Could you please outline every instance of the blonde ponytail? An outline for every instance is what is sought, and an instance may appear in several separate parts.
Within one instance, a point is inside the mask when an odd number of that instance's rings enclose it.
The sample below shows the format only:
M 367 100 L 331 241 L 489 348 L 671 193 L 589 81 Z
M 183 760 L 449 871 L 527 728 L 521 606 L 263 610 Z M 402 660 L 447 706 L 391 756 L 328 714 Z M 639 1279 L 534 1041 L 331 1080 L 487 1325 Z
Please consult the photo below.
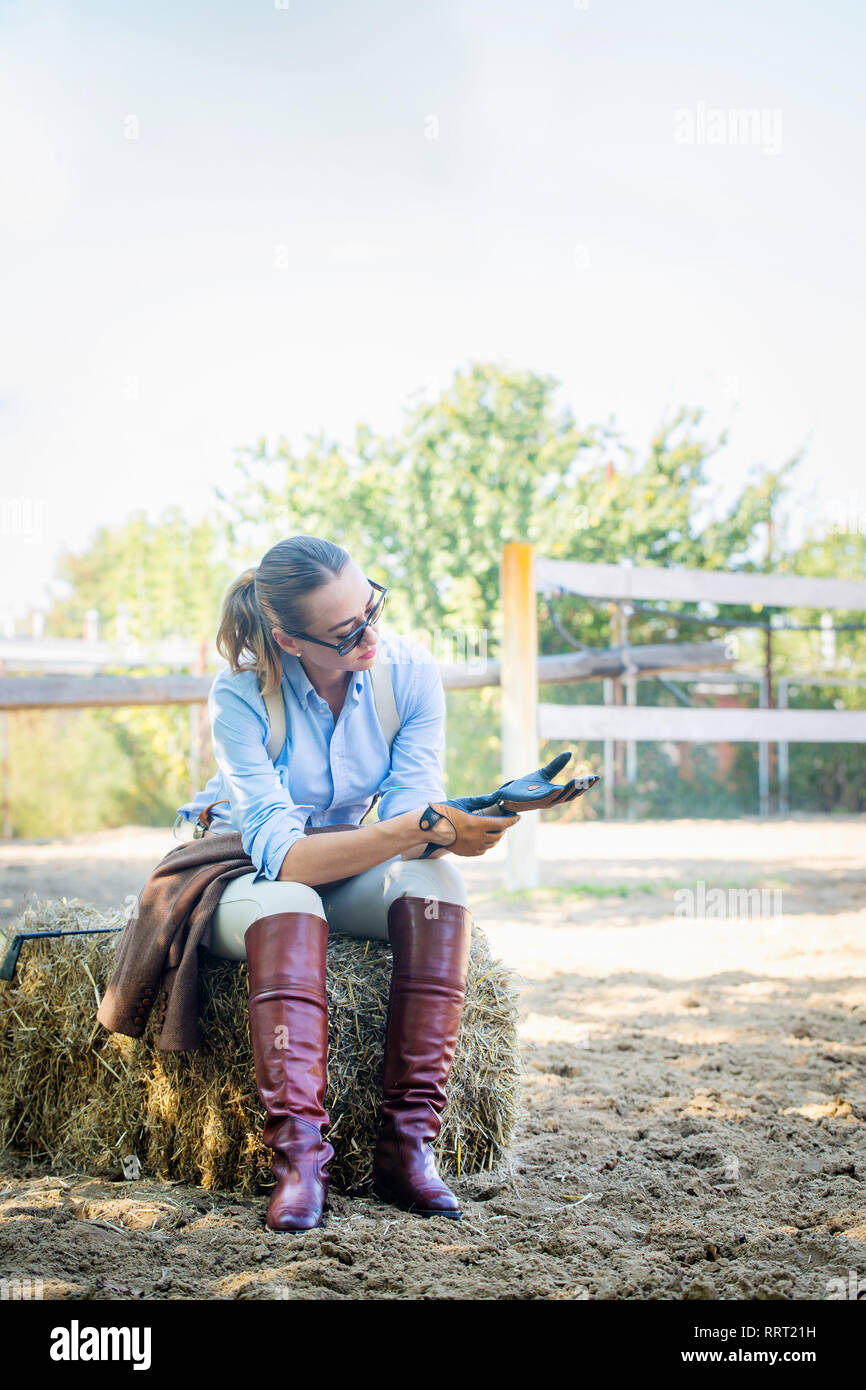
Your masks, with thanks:
M 282 666 L 280 650 L 274 641 L 256 597 L 255 588 L 255 568 L 250 568 L 234 581 L 224 597 L 216 643 L 217 649 L 228 663 L 233 674 L 243 670 L 255 669 L 260 689 L 265 693 L 277 688 L 282 680 Z M 241 661 L 246 652 L 253 660 Z

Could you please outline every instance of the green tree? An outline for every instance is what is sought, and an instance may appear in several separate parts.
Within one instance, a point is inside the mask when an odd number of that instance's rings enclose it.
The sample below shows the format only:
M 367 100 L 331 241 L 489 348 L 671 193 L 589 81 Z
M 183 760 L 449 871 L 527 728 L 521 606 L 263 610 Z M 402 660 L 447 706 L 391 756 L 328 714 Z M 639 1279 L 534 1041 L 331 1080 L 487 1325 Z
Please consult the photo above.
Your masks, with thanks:
M 499 597 L 502 544 L 510 540 L 532 540 L 540 555 L 595 562 L 758 570 L 777 562 L 766 546 L 771 519 L 779 551 L 785 550 L 779 515 L 796 457 L 777 470 L 758 469 L 726 507 L 720 506 L 708 481 L 708 463 L 727 445 L 727 435 L 704 438 L 701 411 L 682 409 L 658 429 L 644 458 L 638 459 L 613 426 L 579 425 L 569 408 L 556 405 L 556 379 L 494 364 L 475 364 L 459 372 L 437 399 L 415 401 L 394 438 L 377 436 L 363 423 L 349 448 L 320 435 L 297 451 L 281 438 L 271 453 L 263 439 L 237 459 L 238 487 L 220 494 L 230 540 L 246 543 L 245 564 L 280 537 L 300 532 L 324 535 L 347 548 L 372 577 L 390 585 L 390 619 L 399 627 L 431 638 L 462 632 L 468 651 L 453 650 L 453 660 L 474 653 L 482 639 L 495 660 L 501 643 Z M 456 794 L 488 782 L 498 757 L 498 689 L 449 693 L 448 785 Z M 542 654 L 568 650 L 564 630 L 575 644 L 610 645 L 610 614 L 607 607 L 567 594 L 539 607 L 539 644 Z M 629 632 L 632 642 L 699 636 L 724 638 L 727 627 L 688 627 L 699 605 L 677 603 L 664 614 L 634 614 Z M 540 692 L 541 698 L 574 702 L 574 687 L 553 686 Z M 723 616 L 756 619 L 757 611 L 746 605 Z M 447 661 L 450 653 L 441 641 L 436 656 Z
M 80 636 L 84 615 L 89 608 L 99 610 L 102 632 L 113 637 L 121 605 L 126 609 L 129 638 L 147 643 L 175 637 L 193 641 L 212 640 L 221 597 L 235 570 L 229 559 L 221 520 L 210 516 L 192 522 L 176 507 L 169 507 L 154 521 L 141 510 L 119 525 L 99 527 L 83 553 L 64 551 L 58 559 L 57 577 L 69 587 L 69 594 L 55 603 L 46 615 L 46 632 L 60 637 Z
M 54 834 L 128 823 L 169 824 L 175 809 L 197 789 L 190 785 L 191 720 L 188 706 L 125 706 L 82 710 L 10 715 L 10 762 L 15 771 L 11 800 L 14 834 Z M 46 633 L 63 637 L 80 637 L 85 611 L 96 608 L 101 616 L 101 636 L 116 637 L 118 617 L 123 607 L 128 638 L 146 644 L 177 638 L 190 643 L 194 657 L 180 670 L 195 671 L 199 644 L 213 645 L 222 596 L 236 569 L 228 554 L 222 520 L 211 515 L 193 522 L 172 506 L 152 521 L 141 510 L 119 525 L 99 527 L 82 553 L 64 552 L 56 569 L 69 591 L 46 614 Z M 106 673 L 167 675 L 170 668 L 151 663 L 145 667 L 108 666 Z M 199 774 L 203 785 L 215 767 L 207 758 Z

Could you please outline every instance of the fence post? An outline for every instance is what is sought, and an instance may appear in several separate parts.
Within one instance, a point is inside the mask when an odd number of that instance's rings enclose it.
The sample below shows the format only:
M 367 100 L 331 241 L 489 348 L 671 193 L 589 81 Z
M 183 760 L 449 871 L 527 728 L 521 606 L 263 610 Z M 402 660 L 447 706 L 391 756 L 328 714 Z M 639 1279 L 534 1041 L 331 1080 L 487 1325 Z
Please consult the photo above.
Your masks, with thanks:
M 8 713 L 4 708 L 0 722 L 0 765 L 2 769 L 0 776 L 2 783 L 2 839 L 10 839 L 12 835 L 12 829 L 10 803 L 10 777 L 9 754 L 8 725 Z M 0 676 L 5 672 L 5 662 L 0 661 Z
M 191 798 L 195 796 L 208 779 L 202 772 L 208 761 L 211 750 L 210 739 L 210 725 L 207 701 L 190 704 L 189 711 L 189 778 L 192 784 Z M 205 676 L 207 667 L 207 642 L 203 639 L 199 644 L 194 663 L 194 675 Z
M 615 806 L 614 795 L 616 780 L 614 749 L 614 741 L 607 737 L 603 742 L 603 781 L 604 815 L 606 821 L 613 820 L 615 813 Z M 613 680 L 606 677 L 603 681 L 603 696 L 605 707 L 615 704 Z
M 209 780 L 206 772 L 212 760 L 211 727 L 207 700 L 203 701 L 198 707 L 199 774 L 202 787 Z M 204 676 L 207 672 L 207 665 L 208 645 L 206 640 L 202 640 L 199 647 L 196 669 L 196 675 Z
M 625 620 L 621 603 L 616 602 L 609 605 L 609 610 L 611 617 L 611 645 L 616 648 L 621 648 L 624 641 Z M 613 763 L 617 782 L 622 786 L 625 782 L 624 743 L 617 739 L 612 742 Z M 624 702 L 624 688 L 621 676 L 614 676 L 611 681 L 612 703 L 620 707 Z
M 789 813 L 789 744 L 785 741 L 780 741 L 778 745 L 779 815 L 786 817 Z M 788 709 L 788 677 L 782 676 L 778 683 L 778 708 L 783 709 Z
M 200 789 L 200 752 L 199 705 L 190 704 L 188 708 L 188 744 L 189 748 L 188 761 L 188 780 L 191 787 L 190 798 L 194 798 Z
M 759 799 L 759 814 L 762 818 L 768 816 L 769 812 L 769 744 L 765 741 L 758 744 L 758 777 Z M 759 707 L 764 708 L 769 708 L 770 701 L 769 682 L 766 674 L 759 684 Z
M 628 633 L 628 617 L 634 612 L 630 605 L 618 605 L 622 616 L 621 645 L 625 673 L 622 680 L 626 705 L 633 707 L 637 704 L 637 669 L 630 655 Z M 635 792 L 638 780 L 637 743 L 634 739 L 625 742 L 625 776 L 629 791 L 627 810 L 627 819 L 634 819 L 636 813 Z
M 504 545 L 501 558 L 500 581 L 503 619 L 501 661 L 502 781 L 523 775 L 539 765 L 537 672 L 538 664 L 537 604 L 533 544 L 526 542 L 512 542 Z M 530 812 L 521 816 L 517 824 L 505 832 L 507 889 L 511 891 L 538 887 L 538 872 L 536 835 L 538 812 Z

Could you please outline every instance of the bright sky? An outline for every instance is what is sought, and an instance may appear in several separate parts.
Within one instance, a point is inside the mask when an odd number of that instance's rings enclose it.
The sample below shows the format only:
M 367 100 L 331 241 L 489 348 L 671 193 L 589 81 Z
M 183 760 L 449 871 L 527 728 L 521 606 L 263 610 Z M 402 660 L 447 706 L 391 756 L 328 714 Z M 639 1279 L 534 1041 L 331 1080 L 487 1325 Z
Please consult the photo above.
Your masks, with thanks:
M 614 415 L 636 448 L 678 404 L 705 406 L 708 431 L 731 423 L 732 440 L 716 475 L 729 486 L 753 464 L 777 465 L 803 446 L 802 516 L 866 504 L 859 405 L 863 395 L 865 10 L 853 0 L 726 0 L 532 0 L 443 0 L 431 5 L 302 0 L 188 0 L 174 8 L 88 0 L 14 1 L 0 5 L 0 450 L 0 611 L 46 601 L 59 548 L 82 549 L 96 526 L 174 503 L 197 515 L 212 501 L 212 486 L 232 484 L 234 449 L 284 435 L 298 445 L 318 430 L 346 440 L 362 418 L 377 432 L 395 429 L 411 393 L 446 385 L 457 367 L 489 359 L 555 376 L 581 423 Z M 759 113 L 751 134 L 736 125 L 736 110 Z

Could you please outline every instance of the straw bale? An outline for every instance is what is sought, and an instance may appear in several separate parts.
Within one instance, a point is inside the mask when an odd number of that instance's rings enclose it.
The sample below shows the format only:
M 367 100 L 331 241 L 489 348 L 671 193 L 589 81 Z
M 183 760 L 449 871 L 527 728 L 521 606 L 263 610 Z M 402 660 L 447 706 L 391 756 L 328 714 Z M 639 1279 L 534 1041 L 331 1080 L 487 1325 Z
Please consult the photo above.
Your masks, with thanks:
M 271 1185 L 270 1152 L 260 1141 L 265 1114 L 257 1093 L 247 1017 L 248 975 L 246 963 L 221 960 L 202 949 L 199 964 L 199 1003 L 203 1042 L 199 1051 L 168 1053 L 157 1050 L 158 1011 L 154 1009 L 141 1039 L 107 1033 L 94 1017 L 112 970 L 119 933 L 24 942 L 13 982 L 0 982 L 0 1146 L 39 1161 L 117 1178 L 136 1174 L 191 1182 L 226 1192 L 266 1192 Z M 485 934 L 474 921 L 467 995 L 436 1153 L 440 1173 L 451 1176 L 507 1167 L 518 1109 L 521 1068 L 518 1049 L 516 992 L 512 974 L 492 958 Z M 328 947 L 329 1049 L 326 1102 L 335 1157 L 329 1168 L 334 1191 L 363 1193 L 370 1187 L 372 1149 L 378 1110 L 391 959 L 388 944 L 331 934 Z M 3 933 L 123 925 L 120 911 L 103 913 L 81 900 L 38 901 L 0 930 L 0 952 L 9 944 Z

